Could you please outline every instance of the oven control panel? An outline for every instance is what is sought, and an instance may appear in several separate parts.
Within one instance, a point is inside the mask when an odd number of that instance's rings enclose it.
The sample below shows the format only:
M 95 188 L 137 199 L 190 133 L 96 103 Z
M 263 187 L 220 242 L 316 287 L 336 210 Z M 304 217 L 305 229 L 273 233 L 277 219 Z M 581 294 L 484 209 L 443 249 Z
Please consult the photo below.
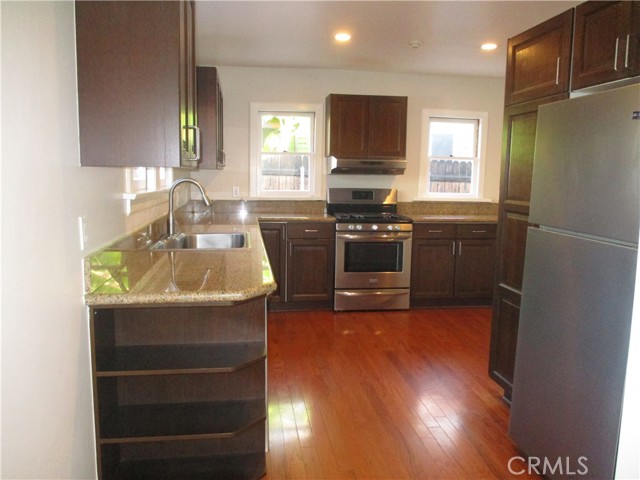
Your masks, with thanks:
M 366 223 L 362 224 L 356 223 L 338 223 L 336 226 L 337 231 L 369 232 L 383 232 L 387 231 L 391 232 L 408 231 L 412 231 L 412 224 L 384 224 Z

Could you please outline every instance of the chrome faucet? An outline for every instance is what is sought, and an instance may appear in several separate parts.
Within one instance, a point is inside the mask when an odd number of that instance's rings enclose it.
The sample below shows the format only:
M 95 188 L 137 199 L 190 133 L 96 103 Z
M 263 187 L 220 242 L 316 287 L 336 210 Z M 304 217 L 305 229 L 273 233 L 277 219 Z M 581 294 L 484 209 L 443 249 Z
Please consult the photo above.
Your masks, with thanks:
M 169 193 L 169 207 L 168 228 L 168 232 L 169 236 L 174 235 L 175 231 L 174 199 L 174 192 L 177 186 L 183 183 L 190 183 L 194 185 L 199 189 L 202 196 L 203 201 L 206 206 L 211 206 L 211 201 L 205 192 L 202 186 L 196 181 L 192 179 L 188 178 L 182 178 L 174 182 L 170 188 Z

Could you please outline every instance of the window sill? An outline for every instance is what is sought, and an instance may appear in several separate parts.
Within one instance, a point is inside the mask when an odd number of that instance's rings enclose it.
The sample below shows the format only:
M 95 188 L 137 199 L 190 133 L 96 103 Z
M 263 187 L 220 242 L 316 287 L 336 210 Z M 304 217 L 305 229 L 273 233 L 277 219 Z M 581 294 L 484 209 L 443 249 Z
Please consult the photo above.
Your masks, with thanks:
M 157 190 L 149 191 L 127 192 L 122 194 L 122 198 L 125 202 L 125 214 L 128 216 L 137 211 L 157 205 L 166 201 L 167 192 L 169 191 L 169 187 L 168 187 Z

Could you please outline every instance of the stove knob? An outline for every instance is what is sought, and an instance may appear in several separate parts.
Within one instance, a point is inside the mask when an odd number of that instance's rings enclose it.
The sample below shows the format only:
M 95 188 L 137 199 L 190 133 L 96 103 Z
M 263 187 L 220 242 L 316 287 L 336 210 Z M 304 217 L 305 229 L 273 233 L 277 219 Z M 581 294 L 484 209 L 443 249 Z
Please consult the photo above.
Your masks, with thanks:
M 363 228 L 361 224 L 359 224 L 355 226 L 356 230 L 360 230 L 359 231 L 363 229 L 361 228 Z
M 378 230 L 378 225 L 374 224 L 371 226 L 371 230 L 376 231 Z
M 387 229 L 391 231 L 394 228 L 393 225 L 389 225 L 388 224 Z
M 349 224 L 347 228 L 349 229 L 347 230 L 354 230 L 355 226 L 353 224 Z
M 395 230 L 400 231 L 398 230 L 402 230 L 401 229 L 400 225 L 396 225 L 395 228 Z

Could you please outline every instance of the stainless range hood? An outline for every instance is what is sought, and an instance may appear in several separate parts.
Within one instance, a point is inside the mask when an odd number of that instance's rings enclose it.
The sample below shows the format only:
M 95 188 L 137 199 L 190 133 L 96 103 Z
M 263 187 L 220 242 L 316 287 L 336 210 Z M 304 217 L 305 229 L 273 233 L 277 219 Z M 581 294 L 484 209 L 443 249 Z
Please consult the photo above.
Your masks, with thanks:
M 375 174 L 398 175 L 404 174 L 407 163 L 406 159 L 353 159 L 337 158 L 333 156 L 327 157 L 328 167 L 328 173 L 333 174 Z

